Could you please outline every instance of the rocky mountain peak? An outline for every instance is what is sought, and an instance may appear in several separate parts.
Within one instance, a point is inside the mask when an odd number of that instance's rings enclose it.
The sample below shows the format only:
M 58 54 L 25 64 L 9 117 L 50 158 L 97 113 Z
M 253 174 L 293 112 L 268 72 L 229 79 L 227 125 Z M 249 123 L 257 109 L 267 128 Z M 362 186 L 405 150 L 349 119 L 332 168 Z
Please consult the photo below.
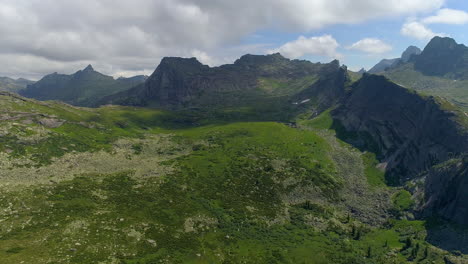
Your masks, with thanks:
M 453 39 L 448 37 L 441 37 L 437 36 L 433 38 L 432 38 L 425 48 L 424 51 L 440 49 L 451 50 L 455 49 L 459 44 Z
M 164 57 L 161 61 L 160 65 L 158 66 L 156 70 L 150 78 L 151 79 L 154 75 L 168 70 L 188 73 L 195 72 L 199 72 L 200 70 L 209 68 L 209 66 L 205 65 L 204 65 L 198 61 L 195 57 L 191 58 L 171 57 Z
M 407 62 L 411 59 L 411 56 L 416 55 L 417 55 L 421 54 L 422 50 L 415 46 L 410 46 L 402 53 L 401 58 L 401 60 L 406 63 Z
M 427 45 L 419 56 L 414 59 L 415 63 L 415 69 L 426 75 L 435 76 L 444 76 L 455 79 L 468 79 L 468 49 L 465 45 L 456 43 L 454 39 L 446 37 L 434 37 Z
M 90 64 L 82 71 L 86 71 L 84 72 L 88 71 L 86 72 L 94 71 L 94 69 L 92 65 Z
M 279 62 L 284 61 L 288 61 L 290 60 L 284 57 L 279 53 L 273 53 L 275 54 L 261 55 L 256 55 L 248 54 L 244 55 L 234 62 L 235 65 L 254 65 L 267 64 Z
M 193 65 L 204 65 L 198 61 L 197 58 L 193 57 L 191 58 L 173 57 L 164 57 L 161 61 L 160 65 L 176 65 L 180 64 Z

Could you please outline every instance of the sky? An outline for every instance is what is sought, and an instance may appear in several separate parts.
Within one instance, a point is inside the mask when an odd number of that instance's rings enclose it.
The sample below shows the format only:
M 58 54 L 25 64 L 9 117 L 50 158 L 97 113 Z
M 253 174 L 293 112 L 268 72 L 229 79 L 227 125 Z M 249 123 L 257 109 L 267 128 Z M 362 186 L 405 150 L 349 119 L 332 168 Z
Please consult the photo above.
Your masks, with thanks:
M 55 72 L 70 74 L 91 64 L 97 71 L 117 77 L 152 73 L 164 56 L 196 57 L 202 63 L 212 66 L 231 63 L 244 54 L 268 54 L 278 52 L 289 59 L 303 59 L 315 62 L 328 62 L 336 58 L 353 70 L 369 69 L 383 58 L 397 58 L 408 46 L 413 45 L 423 48 L 431 38 L 437 35 L 453 37 L 458 43 L 468 44 L 468 1 L 461 0 L 149 0 L 0 0 L 0 76 L 21 77 L 36 80 L 47 74 Z

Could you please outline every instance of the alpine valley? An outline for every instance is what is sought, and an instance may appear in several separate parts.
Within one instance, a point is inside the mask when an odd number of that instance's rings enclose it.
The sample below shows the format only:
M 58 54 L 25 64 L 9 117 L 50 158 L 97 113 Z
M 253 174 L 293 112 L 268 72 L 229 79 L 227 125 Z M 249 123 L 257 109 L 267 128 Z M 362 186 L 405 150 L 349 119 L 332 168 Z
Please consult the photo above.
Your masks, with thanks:
M 329 63 L 314 63 L 303 60 L 290 60 L 277 53 L 269 55 L 244 55 L 232 64 L 209 68 L 194 58 L 164 57 L 151 76 L 115 79 L 97 72 L 90 66 L 72 75 L 51 74 L 36 82 L 9 79 L 0 96 L 0 263 L 266 263 L 359 264 L 386 263 L 457 264 L 468 262 L 468 48 L 449 38 L 434 37 L 422 51 L 415 47 L 408 48 L 401 58 L 384 60 L 367 73 L 350 71 L 336 60 Z

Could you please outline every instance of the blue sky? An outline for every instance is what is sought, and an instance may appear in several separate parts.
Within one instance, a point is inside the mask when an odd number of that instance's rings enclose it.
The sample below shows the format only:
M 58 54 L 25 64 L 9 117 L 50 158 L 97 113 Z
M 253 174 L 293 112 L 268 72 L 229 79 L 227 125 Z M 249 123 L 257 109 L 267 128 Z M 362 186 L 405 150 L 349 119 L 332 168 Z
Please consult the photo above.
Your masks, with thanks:
M 402 26 L 409 21 L 417 21 L 436 14 L 439 10 L 444 8 L 468 12 L 468 1 L 458 0 L 448 0 L 441 7 L 430 11 L 421 13 L 417 15 L 405 15 L 377 18 L 358 23 L 331 25 L 318 30 L 302 32 L 287 32 L 280 30 L 262 30 L 246 37 L 243 41 L 244 44 L 264 43 L 276 47 L 288 42 L 294 41 L 300 36 L 305 36 L 306 38 L 327 35 L 331 35 L 340 45 L 336 51 L 343 55 L 339 58 L 342 63 L 347 65 L 350 69 L 357 70 L 363 67 L 368 70 L 383 58 L 393 58 L 400 57 L 402 52 L 409 46 L 413 45 L 423 49 L 431 38 L 419 38 L 403 35 L 401 32 Z M 461 24 L 435 23 L 425 26 L 435 33 L 444 33 L 446 36 L 454 38 L 458 43 L 468 44 L 468 21 Z M 375 38 L 381 40 L 393 48 L 389 51 L 373 54 L 355 50 L 346 49 L 351 45 L 364 38 Z M 299 58 L 317 62 L 327 62 L 333 59 L 328 56 L 323 56 L 311 54 L 307 54 Z
M 231 63 L 244 54 L 264 54 L 278 52 L 291 59 L 305 59 L 315 62 L 329 62 L 336 57 L 351 69 L 370 68 L 381 59 L 398 57 L 410 44 L 423 48 L 435 34 L 451 36 L 459 43 L 468 43 L 468 3 L 464 0 L 235 0 L 86 0 L 74 1 L 52 0 L 0 0 L 0 34 L 2 38 L 0 45 L 0 76 L 24 77 L 36 80 L 51 72 L 73 73 L 91 63 L 97 71 L 117 77 L 152 73 L 162 58 L 167 56 L 196 57 L 203 63 L 212 66 Z

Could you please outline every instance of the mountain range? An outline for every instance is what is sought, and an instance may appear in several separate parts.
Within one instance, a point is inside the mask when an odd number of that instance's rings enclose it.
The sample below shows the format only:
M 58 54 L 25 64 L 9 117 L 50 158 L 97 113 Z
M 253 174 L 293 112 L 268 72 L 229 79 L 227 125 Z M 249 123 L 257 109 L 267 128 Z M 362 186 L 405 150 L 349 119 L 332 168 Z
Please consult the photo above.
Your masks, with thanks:
M 421 54 L 422 51 L 417 47 L 413 46 L 410 46 L 403 52 L 400 58 L 388 59 L 384 59 L 382 60 L 368 71 L 368 73 L 374 73 L 372 74 L 380 73 L 398 66 L 399 64 L 403 64 L 408 62 L 411 58 L 411 56 Z
M 144 84 L 103 99 L 103 103 L 171 108 L 196 107 L 205 106 L 212 107 L 217 105 L 222 106 L 234 106 L 252 104 L 273 98 L 284 98 L 295 94 L 310 85 L 321 77 L 339 69 L 339 62 L 335 61 L 329 64 L 313 63 L 306 61 L 286 59 L 278 53 L 266 56 L 258 55 L 245 55 L 232 64 L 212 68 L 202 64 L 194 58 L 187 59 L 181 58 L 164 58 L 155 71 Z
M 147 76 L 137 76 L 129 78 L 119 78 L 115 80 L 113 77 L 102 74 L 94 70 L 93 66 L 89 65 L 84 69 L 70 75 L 54 73 L 46 76 L 40 80 L 32 84 L 27 85 L 26 89 L 18 90 L 19 94 L 23 96 L 40 100 L 59 100 L 73 105 L 82 106 L 95 106 L 97 101 L 101 98 L 114 93 L 128 89 L 145 81 Z
M 389 263 L 468 263 L 468 176 L 467 172 L 468 118 L 463 105 L 463 98 L 450 94 L 455 86 L 431 88 L 442 82 L 464 83 L 466 69 L 465 47 L 448 38 L 435 37 L 422 51 L 411 46 L 388 66 L 379 65 L 369 72 L 353 73 L 337 61 L 322 63 L 288 59 L 279 54 L 261 55 L 244 55 L 232 64 L 215 67 L 204 65 L 194 58 L 164 57 L 151 76 L 115 79 L 97 72 L 90 66 L 72 75 L 51 74 L 17 94 L 0 92 L 0 166 L 0 203 L 5 209 L 0 214 L 0 258 L 10 263 L 29 261 L 40 263 L 165 263 Z M 96 108 L 74 107 L 62 102 L 83 106 Z
M 15 79 L 10 78 L 6 77 L 0 77 L 0 91 L 18 92 L 23 89 L 24 89 L 29 85 L 34 83 L 34 81 L 31 81 L 23 78 Z
M 445 37 L 434 37 L 427 45 L 424 49 L 421 54 L 412 56 L 406 63 L 399 63 L 384 70 L 379 71 L 378 74 L 382 74 L 401 85 L 411 89 L 415 89 L 423 93 L 442 97 L 447 99 L 456 105 L 466 110 L 468 109 L 468 92 L 466 88 L 468 84 L 468 80 L 466 78 L 468 69 L 467 65 L 468 59 L 467 54 L 468 48 L 461 44 L 457 44 L 453 39 Z

